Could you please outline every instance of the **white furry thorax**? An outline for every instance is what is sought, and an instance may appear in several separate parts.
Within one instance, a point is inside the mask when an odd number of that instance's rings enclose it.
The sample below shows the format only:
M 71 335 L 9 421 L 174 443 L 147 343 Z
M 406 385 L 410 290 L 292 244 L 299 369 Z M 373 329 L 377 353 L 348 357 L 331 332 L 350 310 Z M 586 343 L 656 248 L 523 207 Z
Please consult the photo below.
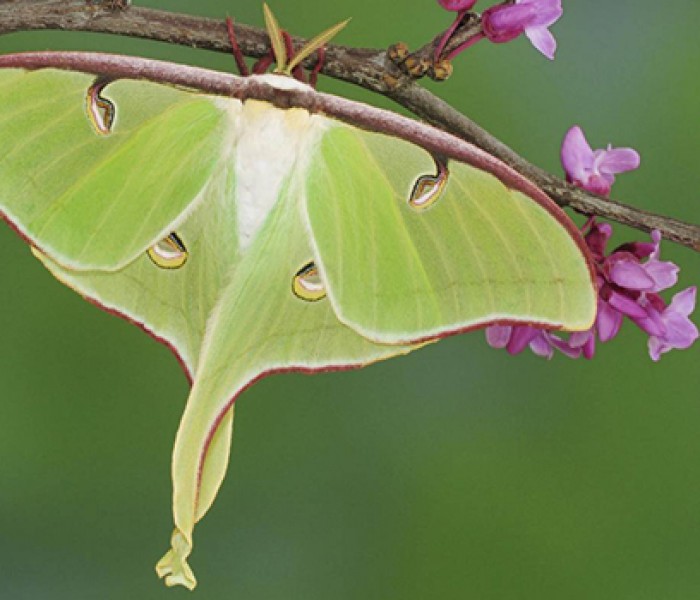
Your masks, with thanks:
M 249 247 L 279 198 L 283 184 L 291 177 L 304 177 L 316 145 L 329 125 L 329 120 L 299 108 L 279 109 L 266 102 L 254 100 L 241 101 L 221 98 L 214 102 L 229 115 L 228 124 L 230 129 L 225 142 L 224 159 L 234 161 L 236 182 L 235 187 L 239 246 L 242 252 Z M 308 89 L 306 85 L 286 76 L 268 74 L 258 76 L 262 81 L 280 89 Z

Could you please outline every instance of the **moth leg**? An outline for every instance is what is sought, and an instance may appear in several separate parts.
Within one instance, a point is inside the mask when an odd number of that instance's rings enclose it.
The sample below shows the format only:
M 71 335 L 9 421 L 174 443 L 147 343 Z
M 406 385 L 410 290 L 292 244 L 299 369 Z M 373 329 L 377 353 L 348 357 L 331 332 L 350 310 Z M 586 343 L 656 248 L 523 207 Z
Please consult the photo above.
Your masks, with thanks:
M 245 61 L 244 56 L 241 50 L 236 37 L 233 19 L 230 17 L 226 18 L 227 33 L 229 41 L 231 45 L 231 50 L 237 66 L 240 75 L 246 77 L 250 75 L 250 71 Z
M 318 76 L 323 67 L 325 63 L 326 53 L 326 49 L 325 45 L 318 48 L 317 53 L 317 61 L 312 70 L 309 77 L 309 84 L 315 89 L 317 84 Z
M 282 34 L 285 44 L 288 61 L 292 62 L 291 61 L 295 55 L 295 51 L 290 34 L 286 31 L 282 30 Z M 293 77 L 299 81 L 306 83 L 303 69 L 301 65 L 296 65 L 292 71 Z

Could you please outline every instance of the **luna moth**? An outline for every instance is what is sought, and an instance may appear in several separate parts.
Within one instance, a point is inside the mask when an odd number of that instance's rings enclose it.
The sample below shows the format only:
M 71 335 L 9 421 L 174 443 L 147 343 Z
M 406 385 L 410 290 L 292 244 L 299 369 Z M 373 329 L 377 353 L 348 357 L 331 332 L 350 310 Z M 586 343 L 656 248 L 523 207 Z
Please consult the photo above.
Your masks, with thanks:
M 572 331 L 588 329 L 596 314 L 596 292 L 592 265 L 579 232 L 566 215 L 542 192 L 510 168 L 463 141 L 418 122 L 360 104 L 324 95 L 280 74 L 244 78 L 148 60 L 99 55 L 37 53 L 0 57 L 0 211 L 54 276 L 91 301 L 138 324 L 175 351 L 193 385 L 176 438 L 172 464 L 174 529 L 169 550 L 156 567 L 167 584 L 194 588 L 196 581 L 187 561 L 193 547 L 193 527 L 210 509 L 226 471 L 232 437 L 235 399 L 252 383 L 270 373 L 354 368 L 407 353 L 446 336 L 495 323 L 526 323 Z

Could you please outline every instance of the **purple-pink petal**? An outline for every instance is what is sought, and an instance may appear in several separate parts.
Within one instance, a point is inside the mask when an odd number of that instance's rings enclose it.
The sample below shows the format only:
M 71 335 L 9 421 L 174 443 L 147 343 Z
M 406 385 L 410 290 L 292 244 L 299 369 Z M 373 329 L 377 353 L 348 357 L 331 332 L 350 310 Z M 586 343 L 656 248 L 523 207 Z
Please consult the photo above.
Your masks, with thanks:
M 575 332 L 570 335 L 569 341 L 569 345 L 574 348 L 580 348 L 585 345 L 592 334 L 592 329 L 583 331 Z
M 634 150 L 630 148 L 612 148 L 603 151 L 602 159 L 599 164 L 599 170 L 603 173 L 614 174 L 621 173 L 637 169 L 640 164 L 640 155 Z
M 677 283 L 678 277 L 679 267 L 672 262 L 660 261 L 651 259 L 643 266 L 646 272 L 654 280 L 654 284 L 652 291 L 656 292 L 664 290 L 673 286 Z
M 621 327 L 623 319 L 623 314 L 612 307 L 605 301 L 599 299 L 598 306 L 598 312 L 596 320 L 596 324 L 599 340 L 604 343 L 615 337 L 619 331 Z
M 661 358 L 661 354 L 669 350 L 661 339 L 657 337 L 651 336 L 648 340 L 648 347 L 650 356 L 652 360 L 656 362 Z
M 609 195 L 612 186 L 614 182 L 614 177 L 607 175 L 596 173 L 591 173 L 586 181 L 574 181 L 573 183 L 595 194 L 605 197 Z
M 660 231 L 654 228 L 651 233 L 652 242 L 654 247 L 653 252 L 651 256 L 657 260 L 660 256 L 660 246 L 662 235 Z
M 668 310 L 687 318 L 695 310 L 697 291 L 697 287 L 693 286 L 676 294 L 673 298 Z
M 542 26 L 540 27 L 529 27 L 525 28 L 525 34 L 536 49 L 549 59 L 554 60 L 557 45 L 556 40 L 551 32 L 546 27 Z
M 664 337 L 668 345 L 678 349 L 685 349 L 691 346 L 698 336 L 698 329 L 688 318 L 672 312 L 665 318 L 666 331 Z
M 560 154 L 562 164 L 567 175 L 567 179 L 571 182 L 575 181 L 584 181 L 587 177 L 593 163 L 593 151 L 588 143 L 582 130 L 579 126 L 573 126 L 567 132 L 563 141 Z
M 529 5 L 522 5 L 518 4 L 512 5 L 499 4 L 486 9 L 482 14 L 482 28 L 487 38 L 494 43 L 502 43 L 510 41 L 514 39 L 524 32 L 525 28 L 532 18 L 534 13 L 533 7 Z
M 595 354 L 596 342 L 595 335 L 591 334 L 586 342 L 582 348 L 584 357 L 589 360 L 593 358 Z
M 647 273 L 653 278 L 655 283 L 652 291 L 656 292 L 664 290 L 673 286 L 677 283 L 679 267 L 671 261 L 659 261 L 661 251 L 660 247 L 661 241 L 661 232 L 654 229 L 651 233 L 653 249 L 649 256 L 649 260 L 643 265 Z
M 476 4 L 476 0 L 438 0 L 438 4 L 446 10 L 451 10 L 457 12 L 461 12 L 465 10 L 469 10 Z
M 611 188 L 615 181 L 614 174 L 601 168 L 604 162 L 607 151 L 598 149 L 593 152 L 594 156 L 593 165 L 589 177 L 602 180 L 604 186 Z
M 507 351 L 512 355 L 520 353 L 525 349 L 538 333 L 538 330 L 529 326 L 515 326 L 510 339 L 506 347 Z
M 645 312 L 646 314 L 642 317 L 630 317 L 635 324 L 646 333 L 651 336 L 655 336 L 660 337 L 665 335 L 666 328 L 661 314 L 657 309 L 650 305 L 647 305 Z
M 608 301 L 609 305 L 630 318 L 639 319 L 643 319 L 648 317 L 647 311 L 634 300 L 625 295 L 616 292 L 612 292 Z
M 626 252 L 633 255 L 639 260 L 650 257 L 657 248 L 655 244 L 651 242 L 640 242 L 636 241 L 623 244 L 615 252 Z
M 577 358 L 582 352 L 585 359 L 591 359 L 595 353 L 595 347 L 596 341 L 594 329 L 590 329 L 582 332 L 576 332 L 571 335 L 568 343 L 573 353 L 574 351 L 579 353 L 575 356 L 569 354 L 570 357 Z
M 661 334 L 651 336 L 648 343 L 651 359 L 658 362 L 660 355 L 673 349 L 685 349 L 691 346 L 698 338 L 698 329 L 688 317 L 695 307 L 697 288 L 691 287 L 675 295 L 671 303 L 660 316 L 664 326 L 664 330 Z
M 653 290 L 655 286 L 655 280 L 646 270 L 644 266 L 633 260 L 627 259 L 623 259 L 614 262 L 610 270 L 610 277 L 611 281 L 623 288 L 640 291 L 643 290 Z
M 565 341 L 553 334 L 545 333 L 548 343 L 568 357 L 574 359 L 579 358 L 581 354 L 581 346 L 585 346 L 585 343 L 580 345 L 572 344 L 570 337 L 569 341 Z M 585 334 L 589 332 L 581 332 Z
M 533 338 L 530 342 L 529 345 L 532 352 L 539 356 L 549 359 L 551 359 L 553 355 L 553 348 L 544 332 L 540 330 Z
M 445 9 L 449 11 L 461 12 L 469 10 L 473 7 L 477 0 L 438 0 L 438 3 Z
M 612 227 L 607 223 L 597 223 L 592 217 L 583 228 L 584 233 L 588 228 L 588 231 L 585 235 L 585 241 L 596 261 L 601 262 L 605 259 L 606 247 L 609 240 L 612 235 Z M 599 281 L 599 287 L 601 287 L 603 281 Z
M 492 347 L 498 349 L 505 348 L 509 341 L 512 333 L 513 328 L 510 326 L 493 325 L 486 328 L 486 335 L 487 343 Z
M 530 5 L 534 10 L 534 14 L 527 27 L 548 27 L 556 22 L 562 16 L 563 12 L 561 4 L 561 0 L 516 0 L 516 4 L 525 5 Z

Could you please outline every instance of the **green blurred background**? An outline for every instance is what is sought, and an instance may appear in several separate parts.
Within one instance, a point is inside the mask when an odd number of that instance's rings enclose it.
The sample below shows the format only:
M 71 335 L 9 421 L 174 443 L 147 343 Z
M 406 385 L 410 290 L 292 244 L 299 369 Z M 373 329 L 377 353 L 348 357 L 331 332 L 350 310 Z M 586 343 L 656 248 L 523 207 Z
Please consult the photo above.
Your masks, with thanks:
M 274 376 L 249 389 L 239 401 L 232 464 L 216 505 L 198 528 L 192 562 L 201 584 L 194 594 L 203 599 L 576 599 L 687 599 L 700 597 L 700 447 L 699 346 L 650 362 L 644 336 L 628 323 L 619 338 L 600 349 L 595 361 L 543 360 L 526 353 L 516 358 L 489 348 L 479 333 L 452 338 L 412 355 L 358 371 L 337 374 Z M 165 590 L 152 571 L 167 546 L 171 528 L 169 456 L 189 386 L 169 352 L 133 327 L 96 309 L 51 278 L 8 227 L 0 228 L 1 271 L 0 364 L 0 598 L 149 599 L 185 597 L 185 589 Z M 430 84 L 436 92 L 538 165 L 559 173 L 558 148 L 566 128 L 580 123 L 594 146 L 632 145 L 642 154 L 642 169 L 620 178 L 613 195 L 641 207 L 700 222 L 699 7 L 696 0 L 661 3 L 649 0 L 564 1 L 565 17 L 553 28 L 561 46 L 552 64 L 521 39 L 501 47 L 483 42 L 456 60 L 454 76 L 444 84 Z M 276 0 L 272 5 L 284 27 L 306 37 L 350 15 L 355 18 L 337 40 L 348 45 L 383 47 L 402 39 L 416 48 L 451 21 L 433 0 L 328 2 L 317 0 Z M 223 55 L 107 36 L 38 32 L 0 37 L 0 50 L 77 49 L 118 51 L 232 70 L 234 61 Z M 140 1 L 140 5 L 262 24 L 260 3 L 214 0 Z M 664 255 L 682 265 L 680 288 L 700 283 L 700 256 L 668 243 Z M 386 100 L 324 78 L 321 89 L 391 107 Z M 616 241 L 646 237 L 618 226 Z

